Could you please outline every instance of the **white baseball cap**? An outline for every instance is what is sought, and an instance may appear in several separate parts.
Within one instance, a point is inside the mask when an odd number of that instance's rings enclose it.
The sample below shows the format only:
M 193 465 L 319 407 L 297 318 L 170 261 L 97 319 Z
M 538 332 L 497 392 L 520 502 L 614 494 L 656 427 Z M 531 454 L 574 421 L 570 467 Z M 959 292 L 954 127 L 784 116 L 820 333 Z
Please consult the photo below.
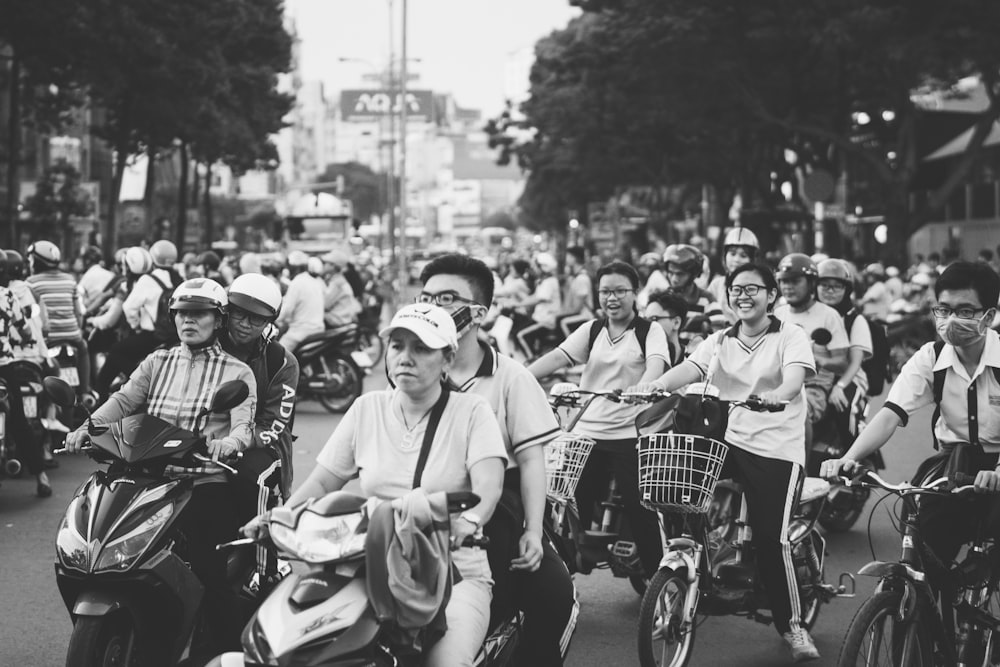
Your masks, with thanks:
M 449 347 L 454 350 L 458 345 L 458 339 L 456 327 L 449 313 L 442 308 L 433 304 L 419 303 L 404 306 L 393 317 L 389 325 L 380 332 L 380 336 L 387 337 L 396 329 L 405 329 L 413 333 L 426 345 L 432 349 L 441 349 Z

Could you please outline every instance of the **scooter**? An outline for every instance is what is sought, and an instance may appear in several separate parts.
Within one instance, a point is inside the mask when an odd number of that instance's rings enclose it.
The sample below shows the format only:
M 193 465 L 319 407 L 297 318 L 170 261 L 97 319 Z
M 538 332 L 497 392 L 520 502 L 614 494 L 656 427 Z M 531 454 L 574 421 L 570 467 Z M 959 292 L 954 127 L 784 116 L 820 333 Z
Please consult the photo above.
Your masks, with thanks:
M 67 665 L 86 667 L 111 664 L 152 666 L 176 664 L 201 642 L 201 605 L 204 588 L 187 563 L 183 535 L 176 527 L 192 495 L 194 479 L 165 477 L 164 469 L 167 464 L 195 466 L 211 459 L 204 457 L 205 437 L 146 414 L 136 414 L 108 426 L 96 427 L 88 420 L 89 445 L 83 449 L 96 461 L 108 467 L 94 473 L 76 492 L 57 531 L 55 569 L 58 588 L 74 623 L 67 654 Z M 250 392 L 243 381 L 230 381 L 221 385 L 210 407 L 198 414 L 199 421 L 211 413 L 225 413 L 240 404 Z M 229 560 L 229 582 L 237 596 L 253 569 L 253 555 L 247 549 Z M 46 391 L 57 405 L 69 409 L 77 403 L 76 391 L 62 379 L 50 377 L 44 380 Z
M 209 662 L 207 667 L 310 665 L 329 667 L 393 666 L 416 667 L 423 663 L 420 657 L 395 640 L 392 630 L 378 620 L 366 583 L 367 571 L 379 564 L 366 556 L 366 537 L 374 508 L 381 502 L 339 491 L 294 507 L 278 507 L 267 514 L 265 541 L 272 543 L 282 558 L 306 563 L 310 570 L 286 577 L 263 603 L 243 632 L 243 653 L 226 653 Z M 492 626 L 474 664 L 478 667 L 512 667 L 512 658 L 520 639 L 521 617 L 517 614 Z M 456 514 L 480 502 L 474 493 L 447 493 L 448 512 Z M 463 545 L 485 547 L 488 539 L 469 536 Z M 218 545 L 222 548 L 250 544 L 259 540 L 248 538 Z
M 24 468 L 20 448 L 27 445 L 15 441 L 8 428 L 8 416 L 12 399 L 7 382 L 16 381 L 21 397 L 24 414 L 33 437 L 40 441 L 46 438 L 48 434 L 42 423 L 42 416 L 47 409 L 47 402 L 43 392 L 43 369 L 36 363 L 22 358 L 7 365 L 8 380 L 0 379 L 0 464 L 6 476 L 16 478 L 22 474 Z
M 357 324 L 349 324 L 309 336 L 301 342 L 293 353 L 299 362 L 300 372 L 298 387 L 299 400 L 315 399 L 331 413 L 345 412 L 361 394 L 365 370 L 375 364 L 365 351 L 359 349 L 359 332 Z

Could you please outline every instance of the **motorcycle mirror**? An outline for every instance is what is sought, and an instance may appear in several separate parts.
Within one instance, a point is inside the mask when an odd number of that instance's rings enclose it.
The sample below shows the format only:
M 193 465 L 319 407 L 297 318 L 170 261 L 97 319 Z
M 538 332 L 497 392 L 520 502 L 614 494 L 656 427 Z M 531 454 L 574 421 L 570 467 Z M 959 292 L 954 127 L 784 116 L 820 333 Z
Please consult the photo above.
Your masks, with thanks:
M 233 380 L 224 383 L 220 386 L 213 399 L 211 406 L 211 411 L 215 413 L 224 413 L 229 411 L 241 404 L 249 395 L 249 388 L 246 383 L 240 380 Z
M 65 381 L 60 378 L 50 376 L 43 378 L 43 385 L 45 392 L 53 401 L 57 405 L 64 408 L 72 408 L 76 403 L 76 394 L 73 388 Z

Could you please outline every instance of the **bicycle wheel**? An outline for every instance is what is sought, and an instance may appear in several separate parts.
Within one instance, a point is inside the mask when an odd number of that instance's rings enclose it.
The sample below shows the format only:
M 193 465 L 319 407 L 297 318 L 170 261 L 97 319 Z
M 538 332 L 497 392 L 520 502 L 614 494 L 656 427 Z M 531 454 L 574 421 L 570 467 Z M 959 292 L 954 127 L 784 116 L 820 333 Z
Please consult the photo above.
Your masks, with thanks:
M 638 624 L 638 649 L 641 667 L 681 667 L 687 664 L 692 652 L 695 635 L 695 624 L 684 630 L 682 623 L 685 616 L 685 603 L 689 588 L 685 571 L 659 570 L 650 581 L 643 596 L 640 608 Z
M 901 591 L 882 591 L 867 600 L 859 609 L 851 623 L 838 662 L 838 667 L 854 667 L 861 665 L 868 667 L 934 667 L 933 650 L 929 635 L 921 626 L 918 612 L 916 620 L 902 622 L 897 619 L 901 597 Z

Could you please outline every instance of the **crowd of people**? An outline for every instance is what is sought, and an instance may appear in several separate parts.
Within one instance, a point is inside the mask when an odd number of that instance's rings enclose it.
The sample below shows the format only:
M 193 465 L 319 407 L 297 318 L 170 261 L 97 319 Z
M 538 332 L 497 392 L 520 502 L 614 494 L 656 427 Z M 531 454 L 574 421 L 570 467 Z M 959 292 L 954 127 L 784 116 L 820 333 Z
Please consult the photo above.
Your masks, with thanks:
M 744 484 L 764 582 L 777 628 L 797 661 L 819 657 L 809 634 L 799 623 L 800 608 L 787 533 L 790 511 L 803 478 L 812 427 L 832 415 L 855 443 L 845 458 L 823 468 L 828 476 L 850 469 L 929 399 L 935 372 L 946 367 L 967 385 L 982 384 L 983 414 L 1000 387 L 983 365 L 1000 367 L 994 322 L 1000 281 L 987 256 L 975 263 L 919 257 L 905 272 L 873 262 L 860 268 L 842 259 L 791 253 L 770 266 L 753 231 L 738 226 L 726 233 L 717 276 L 703 250 L 687 243 L 600 266 L 593 274 L 584 249 L 570 246 L 562 263 L 545 251 L 495 268 L 462 254 L 442 255 L 425 266 L 416 303 L 400 307 L 384 330 L 388 389 L 363 395 L 348 411 L 293 494 L 291 445 L 298 366 L 293 351 L 309 335 L 356 320 L 362 309 L 365 281 L 345 252 L 313 257 L 294 251 L 282 262 L 249 254 L 223 261 L 211 251 L 182 259 L 169 241 L 121 250 L 106 268 L 96 247 L 85 249 L 74 274 L 64 270 L 58 247 L 42 240 L 27 248 L 27 262 L 10 250 L 0 260 L 0 354 L 5 362 L 26 355 L 47 361 L 46 346 L 67 345 L 76 350 L 80 400 L 94 407 L 93 422 L 105 425 L 141 409 L 187 429 L 221 382 L 235 377 L 247 383 L 251 395 L 233 412 L 212 417 L 206 430 L 212 462 L 176 473 L 196 476 L 196 521 L 185 524 L 214 619 L 231 618 L 220 558 L 210 547 L 236 533 L 260 534 L 262 512 L 279 498 L 293 504 L 340 489 L 356 477 L 364 494 L 393 500 L 418 487 L 428 492 L 473 490 L 481 501 L 452 521 L 453 559 L 461 578 L 447 606 L 448 631 L 429 653 L 430 665 L 471 665 L 498 602 L 525 612 L 524 664 L 562 664 L 579 608 L 568 569 L 542 535 L 546 488 L 542 449 L 560 431 L 538 381 L 568 366 L 581 366 L 581 390 L 674 391 L 696 382 L 711 382 L 723 400 L 743 400 L 753 394 L 782 413 L 731 414 L 724 435 L 731 448 L 726 471 Z M 611 474 L 616 477 L 645 575 L 653 575 L 662 555 L 660 520 L 639 502 L 635 420 L 638 406 L 605 402 L 586 414 L 575 429 L 597 442 L 576 490 L 581 519 L 588 524 Z M 933 316 L 943 344 L 925 346 L 905 368 L 882 410 L 861 437 L 851 417 L 882 371 L 871 366 L 880 330 L 896 313 Z M 958 381 L 947 383 L 935 432 L 942 443 L 971 442 L 984 448 L 977 485 L 1000 488 L 1000 473 L 992 473 L 1000 440 L 995 418 L 973 430 Z M 251 483 L 240 491 L 214 463 L 239 452 Z M 28 459 L 41 496 L 51 494 L 41 450 Z M 484 532 L 494 538 L 489 553 L 461 545 L 463 537 Z M 66 449 L 77 452 L 89 437 L 83 426 L 66 435 Z M 237 629 L 219 623 L 220 645 L 233 646 Z M 273 559 L 261 554 L 260 583 L 275 575 Z M 95 351 L 107 354 L 98 371 L 92 372 Z M 942 509 L 932 516 L 938 525 L 952 515 Z

